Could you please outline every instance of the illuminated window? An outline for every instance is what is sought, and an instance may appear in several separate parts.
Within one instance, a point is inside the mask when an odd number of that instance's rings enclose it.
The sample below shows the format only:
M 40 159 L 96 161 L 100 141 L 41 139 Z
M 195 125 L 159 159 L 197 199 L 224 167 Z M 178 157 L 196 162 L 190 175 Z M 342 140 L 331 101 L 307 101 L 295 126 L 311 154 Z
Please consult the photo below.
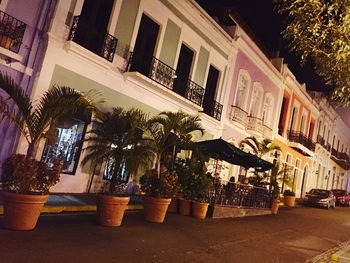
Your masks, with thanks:
M 46 163 L 49 167 L 53 165 L 54 160 L 59 160 L 62 164 L 62 173 L 69 174 L 75 174 L 79 159 L 83 143 L 87 125 L 90 121 L 90 115 L 89 118 L 84 117 L 82 113 L 78 112 L 76 118 L 69 119 L 65 119 L 59 122 L 55 131 L 55 137 L 54 144 L 50 144 L 49 140 L 46 141 L 41 160 Z

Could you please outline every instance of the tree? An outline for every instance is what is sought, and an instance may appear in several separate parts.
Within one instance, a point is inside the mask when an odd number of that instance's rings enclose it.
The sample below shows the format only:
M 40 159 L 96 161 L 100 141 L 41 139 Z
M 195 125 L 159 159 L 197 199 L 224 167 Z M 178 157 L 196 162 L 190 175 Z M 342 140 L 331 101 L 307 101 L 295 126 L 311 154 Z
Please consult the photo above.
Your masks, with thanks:
M 276 150 L 280 150 L 280 146 L 279 146 L 275 144 L 269 139 L 265 139 L 259 140 L 255 137 L 254 136 L 251 136 L 247 137 L 240 142 L 240 147 L 243 147 L 248 146 L 253 152 L 253 153 L 259 157 L 261 157 L 268 153 L 273 151 Z
M 198 131 L 203 134 L 204 130 L 200 123 L 201 119 L 197 116 L 192 116 L 186 113 L 180 111 L 176 112 L 165 111 L 149 120 L 148 124 L 149 136 L 153 139 L 154 143 L 155 150 L 156 156 L 156 161 L 158 176 L 160 176 L 160 166 L 162 158 L 164 153 L 170 149 L 173 149 L 172 161 L 174 160 L 174 156 L 176 151 L 176 147 L 182 147 L 189 148 L 192 144 L 192 137 L 191 133 Z
M 150 142 L 142 136 L 143 132 L 146 128 L 147 121 L 146 116 L 141 110 L 135 109 L 125 110 L 121 107 L 113 108 L 112 112 L 99 112 L 93 122 L 93 127 L 88 133 L 89 137 L 85 140 L 91 143 L 85 149 L 87 152 L 81 164 L 85 165 L 89 160 L 93 179 L 94 171 L 97 165 L 103 162 L 112 161 L 111 174 L 112 172 L 111 182 L 109 192 L 114 193 L 118 180 L 118 172 L 122 164 L 125 163 L 125 167 L 128 172 L 136 172 L 140 165 L 148 166 L 152 161 L 154 148 Z
M 19 86 L 14 82 L 12 78 L 0 71 L 0 89 L 4 91 L 9 97 L 0 96 L 0 121 L 6 119 L 12 124 L 16 125 L 28 143 L 27 153 L 26 155 L 28 159 L 32 158 L 35 154 L 39 143 L 41 139 L 46 138 L 54 141 L 54 132 L 57 126 L 59 119 L 74 115 L 80 109 L 84 109 L 86 115 L 96 110 L 96 102 L 92 99 L 95 92 L 81 93 L 71 88 L 63 86 L 55 86 L 44 93 L 35 105 Z M 16 107 L 12 110 L 9 101 L 13 101 Z
M 324 79 L 325 83 L 335 87 L 331 97 L 333 101 L 339 105 L 346 106 L 350 106 L 350 0 L 275 0 L 278 12 L 287 16 L 287 26 L 283 33 L 284 38 L 289 42 L 289 48 L 297 53 L 303 63 L 310 59 L 313 62 L 316 73 Z

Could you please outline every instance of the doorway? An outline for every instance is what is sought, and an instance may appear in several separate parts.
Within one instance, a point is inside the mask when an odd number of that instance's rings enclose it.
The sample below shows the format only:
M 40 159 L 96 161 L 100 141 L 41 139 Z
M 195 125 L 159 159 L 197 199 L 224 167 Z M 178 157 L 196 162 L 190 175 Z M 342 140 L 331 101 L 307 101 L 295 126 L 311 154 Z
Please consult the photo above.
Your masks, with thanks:
M 133 57 L 130 69 L 130 71 L 137 71 L 141 73 L 146 76 L 149 76 L 150 71 L 154 52 L 158 36 L 159 29 L 159 25 L 143 13 L 141 20 L 137 37 L 135 44 Z
M 173 91 L 182 96 L 186 95 L 187 86 L 192 64 L 193 56 L 194 55 L 193 51 L 186 46 L 186 45 L 182 44 L 176 70 L 176 75 L 177 77 L 174 82 Z

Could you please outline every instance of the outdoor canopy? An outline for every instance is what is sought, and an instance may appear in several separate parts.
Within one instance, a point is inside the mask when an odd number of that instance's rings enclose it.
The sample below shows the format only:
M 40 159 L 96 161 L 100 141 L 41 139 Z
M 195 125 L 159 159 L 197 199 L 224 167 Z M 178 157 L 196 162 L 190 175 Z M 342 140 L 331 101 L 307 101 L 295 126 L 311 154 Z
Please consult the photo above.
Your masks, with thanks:
M 218 139 L 208 140 L 195 143 L 199 146 L 200 151 L 201 151 L 210 157 L 216 159 L 223 160 L 232 164 L 238 165 L 242 166 L 246 168 L 255 168 L 256 171 L 261 172 L 267 171 L 273 167 L 273 164 L 260 158 L 257 156 L 243 151 L 232 144 L 220 138 Z

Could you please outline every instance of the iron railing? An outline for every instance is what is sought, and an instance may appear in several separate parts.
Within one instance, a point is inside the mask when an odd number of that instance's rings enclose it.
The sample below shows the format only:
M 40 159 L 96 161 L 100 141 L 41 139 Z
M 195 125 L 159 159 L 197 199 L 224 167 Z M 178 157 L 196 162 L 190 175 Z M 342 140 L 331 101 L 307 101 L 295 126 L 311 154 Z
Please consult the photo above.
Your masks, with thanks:
M 245 125 L 246 125 L 248 116 L 247 112 L 244 111 L 244 110 L 237 106 L 232 105 L 231 116 L 231 120 L 242 124 Z
M 248 116 L 247 130 L 254 131 L 261 134 L 263 133 L 262 119 L 261 119 L 257 117 L 252 116 Z
M 306 147 L 307 148 L 312 151 L 315 151 L 315 144 L 311 139 L 306 136 L 301 132 L 289 131 L 288 133 L 288 137 L 289 141 L 299 143 Z
M 152 59 L 149 70 L 147 69 L 145 74 L 149 78 L 163 86 L 173 91 L 174 85 L 174 81 L 176 77 L 176 71 L 172 68 L 158 59 L 152 56 Z M 204 90 L 201 86 L 189 79 L 188 79 L 185 93 L 183 96 L 187 99 L 200 106 L 202 106 L 204 93 Z M 126 71 L 131 71 L 133 65 L 138 62 L 134 56 L 134 52 L 130 52 L 129 60 L 127 66 Z
M 82 22 L 82 20 L 79 21 L 80 16 L 74 16 L 73 22 L 68 39 L 68 40 L 73 41 L 84 46 L 86 48 L 96 54 L 102 57 L 111 62 L 113 62 L 114 55 L 116 50 L 118 39 L 113 36 L 107 32 L 104 33 L 104 38 L 101 46 L 96 49 L 98 50 L 96 50 L 86 43 L 84 45 L 84 41 L 80 43 L 80 42 L 77 36 L 77 30 L 82 30 L 83 33 L 90 36 L 90 41 L 94 41 L 94 39 L 97 41 L 96 39 L 100 36 L 101 32 L 95 31 L 90 28 Z
M 222 110 L 223 109 L 223 105 L 218 102 L 214 100 L 213 103 L 212 107 L 209 113 L 208 114 L 212 117 L 219 121 L 221 120 Z
M 0 11 L 0 46 L 7 49 L 12 51 L 13 52 L 18 53 L 21 45 L 26 28 L 27 25 L 23 22 L 4 12 Z
M 228 182 L 228 185 L 218 184 L 214 184 L 214 188 L 210 194 L 209 201 L 211 205 L 219 205 L 239 207 L 256 208 L 270 208 L 272 201 L 272 196 L 269 191 L 266 187 L 255 186 L 243 184 L 237 184 Z
M 189 79 L 187 85 L 186 95 L 185 95 L 187 99 L 191 101 L 200 106 L 202 105 L 204 94 L 204 88 Z

